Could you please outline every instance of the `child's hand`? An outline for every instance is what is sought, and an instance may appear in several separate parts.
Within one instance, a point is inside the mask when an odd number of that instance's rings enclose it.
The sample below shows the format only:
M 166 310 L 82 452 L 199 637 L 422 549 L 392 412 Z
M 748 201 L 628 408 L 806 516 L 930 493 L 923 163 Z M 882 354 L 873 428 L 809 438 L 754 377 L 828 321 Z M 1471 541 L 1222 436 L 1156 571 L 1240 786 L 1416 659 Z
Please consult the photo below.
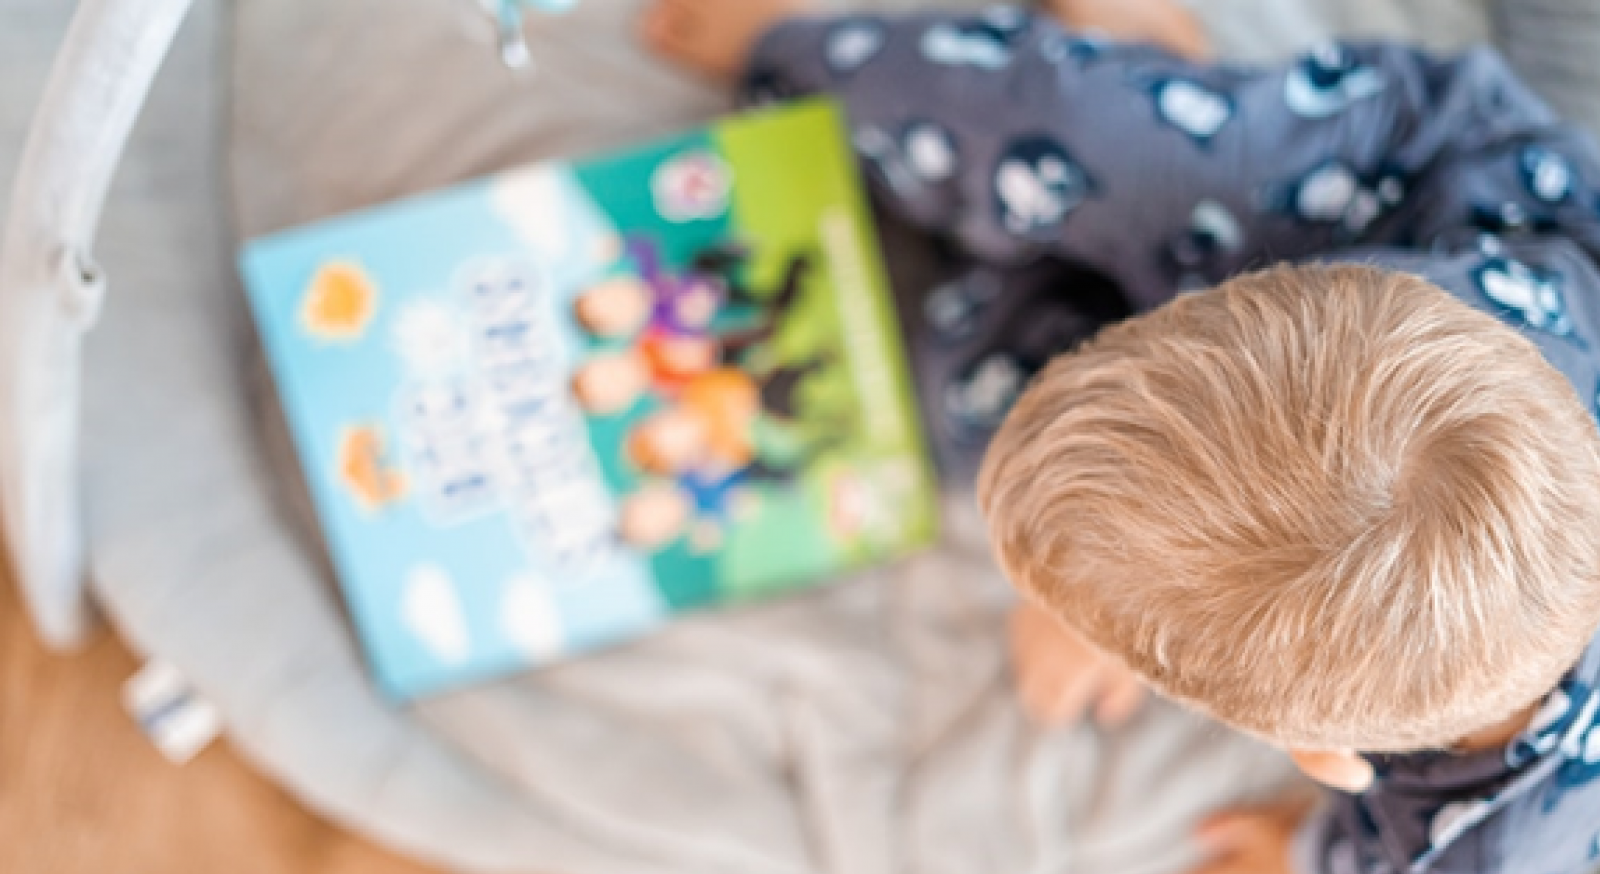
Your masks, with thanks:
M 1014 611 L 1011 620 L 1011 644 L 1019 694 L 1025 710 L 1038 722 L 1053 726 L 1076 722 L 1092 709 L 1095 720 L 1107 728 L 1121 725 L 1137 711 L 1144 698 L 1144 686 L 1129 670 L 1099 653 L 1061 625 L 1040 607 L 1025 603 Z
M 1294 833 L 1311 810 L 1312 804 L 1309 799 L 1298 799 L 1275 807 L 1227 811 L 1211 816 L 1197 829 L 1196 839 L 1211 855 L 1211 860 L 1196 869 L 1191 874 L 1291 874 L 1290 854 Z

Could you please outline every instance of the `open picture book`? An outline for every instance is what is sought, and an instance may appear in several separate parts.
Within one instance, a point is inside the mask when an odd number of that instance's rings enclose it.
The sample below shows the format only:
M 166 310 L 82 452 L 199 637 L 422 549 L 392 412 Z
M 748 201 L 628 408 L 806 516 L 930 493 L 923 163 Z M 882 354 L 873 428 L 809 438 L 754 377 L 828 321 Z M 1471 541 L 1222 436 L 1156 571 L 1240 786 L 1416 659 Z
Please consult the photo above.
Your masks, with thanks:
M 731 120 L 617 155 L 531 166 L 254 240 L 240 256 L 246 287 L 336 570 L 380 687 L 394 699 L 406 699 L 635 638 L 682 612 L 790 592 L 914 550 L 936 535 L 936 491 L 879 251 L 837 106 L 816 100 Z

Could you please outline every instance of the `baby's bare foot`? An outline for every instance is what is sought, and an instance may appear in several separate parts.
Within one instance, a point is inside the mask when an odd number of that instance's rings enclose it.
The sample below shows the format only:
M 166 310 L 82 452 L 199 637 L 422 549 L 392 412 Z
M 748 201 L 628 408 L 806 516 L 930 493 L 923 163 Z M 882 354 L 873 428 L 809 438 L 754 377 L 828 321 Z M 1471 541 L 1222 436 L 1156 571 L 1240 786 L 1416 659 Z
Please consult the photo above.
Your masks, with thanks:
M 1067 26 L 1075 29 L 1098 30 L 1115 40 L 1152 43 L 1191 60 L 1203 60 L 1211 55 L 1211 47 L 1203 26 L 1191 10 L 1177 0 L 1046 0 L 1045 5 L 1051 14 Z
M 640 26 L 642 39 L 654 51 L 669 60 L 717 82 L 730 83 L 738 77 L 757 41 L 768 29 L 784 19 L 806 11 L 810 0 L 652 0 L 642 16 Z

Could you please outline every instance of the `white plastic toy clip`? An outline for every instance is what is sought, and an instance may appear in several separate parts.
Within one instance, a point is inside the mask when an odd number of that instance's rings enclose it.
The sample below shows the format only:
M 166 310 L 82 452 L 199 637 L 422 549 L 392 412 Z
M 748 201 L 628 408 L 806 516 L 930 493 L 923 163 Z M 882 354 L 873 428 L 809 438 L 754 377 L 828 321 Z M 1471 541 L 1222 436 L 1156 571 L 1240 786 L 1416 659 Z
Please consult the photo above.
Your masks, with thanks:
M 205 699 L 170 664 L 157 660 L 148 663 L 123 685 L 123 704 L 145 734 L 170 761 L 180 765 L 189 761 L 218 737 L 222 729 L 221 714 L 215 706 Z

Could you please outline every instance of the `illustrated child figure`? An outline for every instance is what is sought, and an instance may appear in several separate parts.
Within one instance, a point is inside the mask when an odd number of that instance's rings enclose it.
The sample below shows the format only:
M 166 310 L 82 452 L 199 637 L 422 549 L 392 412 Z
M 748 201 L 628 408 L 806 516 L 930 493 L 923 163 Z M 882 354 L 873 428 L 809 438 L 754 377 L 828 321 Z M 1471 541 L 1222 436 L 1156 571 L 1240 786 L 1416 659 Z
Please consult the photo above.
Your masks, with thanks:
M 652 242 L 634 238 L 627 249 L 639 276 L 614 277 L 583 292 L 573 304 L 578 324 L 595 337 L 628 343 L 623 351 L 598 355 L 583 364 L 574 375 L 573 392 L 590 415 L 615 415 L 629 410 L 647 393 L 653 392 L 663 405 L 631 428 L 626 450 L 634 468 L 654 478 L 622 501 L 619 524 L 622 539 L 644 549 L 660 549 L 687 533 L 693 548 L 704 553 L 720 546 L 722 524 L 751 510 L 753 497 L 744 486 L 765 482 L 783 482 L 817 450 L 791 432 L 802 382 L 827 363 L 827 356 L 769 367 L 753 367 L 745 356 L 770 341 L 800 298 L 812 259 L 804 253 L 789 258 L 780 282 L 768 295 L 757 297 L 731 277 L 750 254 L 736 246 L 713 247 L 697 255 L 683 271 L 669 270 Z M 730 326 L 718 320 L 729 310 L 738 323 Z
M 579 368 L 572 383 L 578 400 L 591 414 L 610 415 L 626 410 L 650 387 L 663 394 L 676 395 L 702 375 L 725 365 L 740 363 L 747 352 L 769 341 L 800 298 L 812 259 L 803 254 L 790 258 L 781 281 L 767 297 L 757 297 L 728 275 L 748 257 L 742 249 L 720 246 L 699 254 L 682 273 L 667 269 L 653 244 L 635 238 L 627 246 L 640 275 L 611 278 L 583 292 L 574 303 L 574 315 L 582 328 L 597 338 L 629 341 L 625 351 L 597 356 Z M 811 364 L 776 368 L 762 378 L 762 396 L 786 414 L 795 374 L 813 369 Z M 717 320 L 727 311 L 744 324 L 722 325 Z
M 639 517 L 643 507 L 660 508 L 668 506 L 663 500 L 665 481 L 657 480 L 639 494 L 624 500 L 624 538 L 639 547 L 659 547 L 685 531 L 692 536 L 692 546 L 704 552 L 720 546 L 721 525 L 752 511 L 755 498 L 745 486 L 790 482 L 793 474 L 829 445 L 827 439 L 807 439 L 781 411 L 763 406 L 765 384 L 758 383 L 748 372 L 736 368 L 720 367 L 695 376 L 682 389 L 676 398 L 634 425 L 628 440 L 628 453 L 634 466 L 646 474 L 669 479 L 684 510 L 682 523 L 676 530 L 660 521 L 643 527 L 626 523 Z M 666 519 L 666 515 L 656 508 L 651 519 Z M 639 537 L 633 532 L 653 531 L 654 537 Z
M 660 52 L 711 77 L 740 72 L 759 98 L 829 93 L 843 101 L 870 181 L 889 210 L 993 263 L 1022 263 L 1049 255 L 1113 277 L 1140 314 L 1050 364 L 1022 395 L 989 450 L 978 491 L 1000 562 L 1029 602 L 1014 624 L 1022 692 L 1036 713 L 1067 718 L 1091 706 L 1112 723 L 1131 712 L 1145 686 L 1287 750 L 1308 774 L 1339 790 L 1319 808 L 1222 815 L 1201 829 L 1213 872 L 1588 874 L 1600 858 L 1600 436 L 1594 421 L 1600 363 L 1600 157 L 1593 141 L 1566 127 L 1486 49 L 1445 60 L 1394 44 L 1328 45 L 1279 70 L 1198 64 L 1151 46 L 1104 43 L 1014 8 L 973 15 L 801 17 L 793 0 L 656 0 L 644 19 L 645 36 Z M 1167 24 L 1183 19 L 1149 0 L 1122 4 Z
M 623 537 L 639 547 L 661 547 L 687 532 L 695 549 L 706 552 L 720 545 L 721 523 L 750 509 L 741 488 L 757 459 L 755 440 L 761 413 L 757 389 L 748 374 L 727 367 L 702 374 L 686 387 L 680 399 L 659 409 L 633 427 L 626 448 L 634 467 L 657 478 L 623 501 Z M 649 510 L 658 518 L 666 518 L 662 511 L 671 492 L 682 509 L 676 529 L 661 522 L 645 528 L 629 523 Z M 654 538 L 639 537 L 639 529 L 654 532 Z

